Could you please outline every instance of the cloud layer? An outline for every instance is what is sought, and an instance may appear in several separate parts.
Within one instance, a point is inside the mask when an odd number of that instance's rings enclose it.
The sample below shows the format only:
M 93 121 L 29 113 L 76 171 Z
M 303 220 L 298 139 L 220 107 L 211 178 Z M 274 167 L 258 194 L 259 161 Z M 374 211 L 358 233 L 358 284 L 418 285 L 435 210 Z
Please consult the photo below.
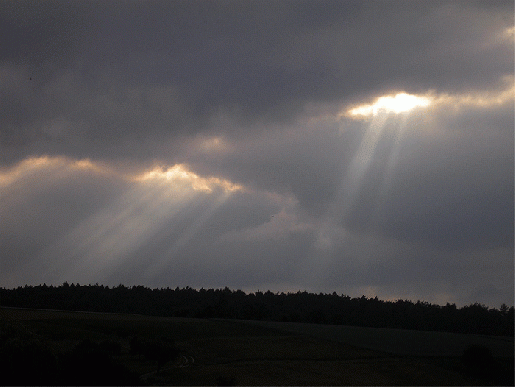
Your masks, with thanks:
M 336 1 L 112 2 L 6 2 L 1 2 L 0 29 L 11 39 L 0 48 L 0 227 L 0 286 L 70 282 L 160 286 L 229 287 L 248 289 L 336 291 L 354 295 L 377 295 L 384 298 L 418 298 L 434 302 L 513 304 L 513 56 L 513 4 L 509 2 L 340 2 Z M 400 93 L 427 99 L 430 103 L 388 112 L 383 105 L 374 115 L 351 116 L 351 110 Z

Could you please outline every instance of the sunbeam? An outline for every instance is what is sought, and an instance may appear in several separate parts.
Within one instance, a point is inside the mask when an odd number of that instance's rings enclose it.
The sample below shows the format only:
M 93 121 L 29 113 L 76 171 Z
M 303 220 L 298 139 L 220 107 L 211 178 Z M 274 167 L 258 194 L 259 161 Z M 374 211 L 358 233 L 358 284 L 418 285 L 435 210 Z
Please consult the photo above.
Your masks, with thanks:
M 177 256 L 179 252 L 191 242 L 201 228 L 231 196 L 231 192 L 226 191 L 218 193 L 214 198 L 209 198 L 206 200 L 208 203 L 208 208 L 203 211 L 201 215 L 193 219 L 189 225 L 184 230 L 180 231 L 177 237 L 168 251 L 155 259 L 144 272 L 143 275 L 146 278 L 152 278 L 167 266 L 167 264 L 174 260 Z
M 370 120 L 365 130 L 359 147 L 346 170 L 343 174 L 343 178 L 333 202 L 329 208 L 318 233 L 317 246 L 323 250 L 330 249 L 332 245 L 332 240 L 335 234 L 330 231 L 340 224 L 345 225 L 358 197 L 361 193 L 367 173 L 376 154 L 376 148 L 383 137 L 387 122 L 393 122 L 389 119 L 394 119 L 394 143 L 384 168 L 384 174 L 376 204 L 379 208 L 381 202 L 387 194 L 389 190 L 393 173 L 399 156 L 403 133 L 405 132 L 408 115 L 420 108 L 427 108 L 432 102 L 431 97 L 412 95 L 405 93 L 379 97 L 372 103 L 359 105 L 346 110 L 342 115 L 354 119 L 360 119 L 365 118 Z
M 56 243 L 44 252 L 44 256 L 59 256 L 61 251 L 70 251 L 69 256 L 64 257 L 46 273 L 45 278 L 48 282 L 54 282 L 62 278 L 90 278 L 105 279 L 127 261 L 131 255 L 146 244 L 166 226 L 172 222 L 177 225 L 188 216 L 191 208 L 205 202 L 211 202 L 209 209 L 184 230 L 179 232 L 179 238 L 172 244 L 177 248 L 185 245 L 192 239 L 198 230 L 223 202 L 242 187 L 225 180 L 214 178 L 203 178 L 191 172 L 183 164 L 166 169 L 158 168 L 130 178 L 134 186 L 105 208 L 82 222 Z M 168 254 L 169 258 L 173 258 L 173 254 Z
M 343 179 L 337 200 L 340 204 L 334 214 L 337 218 L 345 217 L 352 206 L 356 198 L 360 191 L 363 181 L 373 159 L 377 145 L 382 136 L 384 127 L 388 116 L 384 113 L 373 118 L 372 122 L 364 134 L 363 139 Z
M 383 204 L 392 187 L 391 186 L 393 176 L 398 160 L 400 153 L 403 138 L 407 129 L 408 116 L 404 115 L 399 118 L 398 125 L 393 136 L 394 137 L 392 147 L 385 165 L 384 174 L 380 184 L 379 191 L 377 196 L 375 205 L 376 213 L 380 213 Z
M 513 305 L 514 196 L 515 48 L 514 4 L 510 1 L 394 1 L 372 1 L 358 8 L 358 1 L 211 1 L 128 1 L 29 1 L 0 0 L 0 24 L 5 42 L 0 51 L 0 296 L 5 288 L 71 283 L 174 288 L 308 291 L 377 296 L 409 295 L 429 302 L 446 291 L 457 302 Z M 279 318 L 296 320 L 295 312 Z

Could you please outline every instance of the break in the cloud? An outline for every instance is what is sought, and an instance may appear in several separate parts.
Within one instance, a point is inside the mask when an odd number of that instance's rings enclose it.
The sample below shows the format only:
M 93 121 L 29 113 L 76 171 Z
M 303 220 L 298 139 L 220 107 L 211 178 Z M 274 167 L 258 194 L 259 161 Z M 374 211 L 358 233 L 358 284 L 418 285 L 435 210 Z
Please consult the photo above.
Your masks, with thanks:
M 513 209 L 514 35 L 512 2 L 455 2 L 225 1 L 1 2 L 0 27 L 7 39 L 0 48 L 0 286 L 70 282 L 159 286 L 230 287 L 246 289 L 337 291 L 356 296 L 363 294 L 389 298 L 418 298 L 434 302 L 513 304 Z

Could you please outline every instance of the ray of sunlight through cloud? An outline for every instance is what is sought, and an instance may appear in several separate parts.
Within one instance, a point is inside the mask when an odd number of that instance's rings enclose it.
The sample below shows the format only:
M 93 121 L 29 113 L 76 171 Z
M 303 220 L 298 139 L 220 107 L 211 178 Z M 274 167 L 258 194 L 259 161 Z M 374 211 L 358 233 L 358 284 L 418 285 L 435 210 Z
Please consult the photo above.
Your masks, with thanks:
M 64 257 L 47 272 L 45 277 L 48 282 L 72 276 L 107 279 L 110 273 L 119 268 L 132 253 L 147 243 L 166 226 L 170 228 L 169 223 L 177 224 L 185 220 L 188 211 L 193 207 L 209 203 L 209 209 L 185 228 L 178 231 L 179 235 L 174 244 L 175 250 L 185 245 L 192 239 L 199 228 L 234 192 L 242 190 L 241 186 L 222 179 L 211 177 L 203 178 L 190 171 L 182 163 L 169 168 L 156 168 L 131 178 L 134 186 L 102 210 L 83 221 L 42 254 L 47 258 L 52 255 L 59 257 L 61 251 L 71 251 L 70 257 Z M 175 251 L 170 251 L 163 256 L 172 259 Z
M 403 92 L 398 94 L 379 97 L 374 103 L 361 105 L 351 109 L 346 113 L 352 116 L 363 116 L 367 117 L 372 116 L 376 116 L 382 113 L 392 113 L 396 114 L 405 113 L 419 107 L 427 107 L 431 102 L 431 98 L 424 96 L 419 96 L 408 94 Z
M 391 183 L 402 145 L 403 138 L 409 130 L 414 128 L 408 125 L 408 121 L 416 114 L 420 114 L 437 109 L 450 109 L 456 112 L 463 108 L 471 107 L 484 109 L 512 102 L 515 95 L 515 87 L 512 76 L 507 76 L 502 79 L 503 87 L 488 91 L 471 91 L 467 93 L 447 94 L 438 94 L 431 91 L 421 95 L 414 95 L 403 92 L 378 97 L 374 102 L 361 104 L 348 107 L 338 114 L 339 119 L 348 119 L 362 121 L 365 126 L 361 142 L 348 167 L 342 173 L 343 177 L 337 193 L 322 222 L 318 234 L 316 246 L 323 251 L 330 249 L 337 234 L 331 231 L 340 222 L 344 225 L 357 199 L 361 192 L 366 175 L 374 158 L 378 144 L 385 135 L 385 129 L 388 125 L 389 133 L 394 139 L 385 164 L 383 168 L 383 174 L 378 193 L 375 199 L 375 209 L 381 209 L 381 203 L 386 197 L 391 188 Z M 424 130 L 431 130 L 424 124 Z
M 247 289 L 285 289 L 340 292 L 350 295 L 404 296 L 460 302 L 513 303 L 513 135 L 515 86 L 514 67 L 514 5 L 513 1 L 397 2 L 319 1 L 242 1 L 238 4 L 211 0 L 131 2 L 45 1 L 2 1 L 0 25 L 9 39 L 0 50 L 0 287 L 78 282 L 117 285 L 223 287 Z
M 406 121 L 409 114 L 418 109 L 426 108 L 433 102 L 431 97 L 413 95 L 403 92 L 398 94 L 379 97 L 372 104 L 363 104 L 349 109 L 343 114 L 354 119 L 370 118 L 369 125 L 365 128 L 361 142 L 348 167 L 343 173 L 343 177 L 336 196 L 326 215 L 318 234 L 317 247 L 323 250 L 331 249 L 334 233 L 329 232 L 339 222 L 345 223 L 346 219 L 361 192 L 365 178 L 376 153 L 376 147 L 383 136 L 386 125 L 394 120 L 394 145 L 390 152 L 387 163 L 384 168 L 384 174 L 377 203 L 378 208 L 382 196 L 386 195 L 399 153 L 403 133 L 406 129 Z

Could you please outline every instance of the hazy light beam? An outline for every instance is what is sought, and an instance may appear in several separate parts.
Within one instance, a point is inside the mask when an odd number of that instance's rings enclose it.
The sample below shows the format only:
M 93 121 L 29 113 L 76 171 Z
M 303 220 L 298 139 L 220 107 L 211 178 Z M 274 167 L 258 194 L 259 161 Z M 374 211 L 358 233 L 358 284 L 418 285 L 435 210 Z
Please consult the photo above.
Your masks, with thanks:
M 411 95 L 403 92 L 395 95 L 389 95 L 380 97 L 370 104 L 363 104 L 347 110 L 345 115 L 355 118 L 364 117 L 372 119 L 366 130 L 360 145 L 348 168 L 345 172 L 338 192 L 319 230 L 317 240 L 317 246 L 324 250 L 330 249 L 333 244 L 330 230 L 340 223 L 344 223 L 362 189 L 363 184 L 375 154 L 376 148 L 383 135 L 386 122 L 392 115 L 400 117 L 392 117 L 401 120 L 399 127 L 395 133 L 396 137 L 394 147 L 388 161 L 383 187 L 383 191 L 388 188 L 398 156 L 400 147 L 400 136 L 405 129 L 406 115 L 415 109 L 428 107 L 432 101 L 430 97 Z
M 230 192 L 224 192 L 217 195 L 217 196 L 209 206 L 209 208 L 193 221 L 185 230 L 181 232 L 178 238 L 174 242 L 172 246 L 160 259 L 147 269 L 144 275 L 147 278 L 151 278 L 164 268 L 170 261 L 174 260 L 181 249 L 188 245 L 198 232 L 200 228 L 204 225 L 229 198 L 233 194 Z
M 403 137 L 407 129 L 407 116 L 402 116 L 399 123 L 398 128 L 395 132 L 394 138 L 394 142 L 387 161 L 383 178 L 380 187 L 379 192 L 376 203 L 376 209 L 380 210 L 382 203 L 387 196 L 390 191 L 393 176 L 398 160 L 402 143 Z
M 42 259 L 51 260 L 52 256 L 62 256 L 61 260 L 44 273 L 44 281 L 54 282 L 64 278 L 106 278 L 131 257 L 132 253 L 143 246 L 167 224 L 173 219 L 178 221 L 187 216 L 190 209 L 199 204 L 199 200 L 214 200 L 214 205 L 183 233 L 178 242 L 184 244 L 193 237 L 199 228 L 222 202 L 235 191 L 243 188 L 228 181 L 212 177 L 203 178 L 189 171 L 185 166 L 177 165 L 166 170 L 154 169 L 132 179 L 134 187 L 113 201 L 110 205 L 91 216 L 42 253 Z

